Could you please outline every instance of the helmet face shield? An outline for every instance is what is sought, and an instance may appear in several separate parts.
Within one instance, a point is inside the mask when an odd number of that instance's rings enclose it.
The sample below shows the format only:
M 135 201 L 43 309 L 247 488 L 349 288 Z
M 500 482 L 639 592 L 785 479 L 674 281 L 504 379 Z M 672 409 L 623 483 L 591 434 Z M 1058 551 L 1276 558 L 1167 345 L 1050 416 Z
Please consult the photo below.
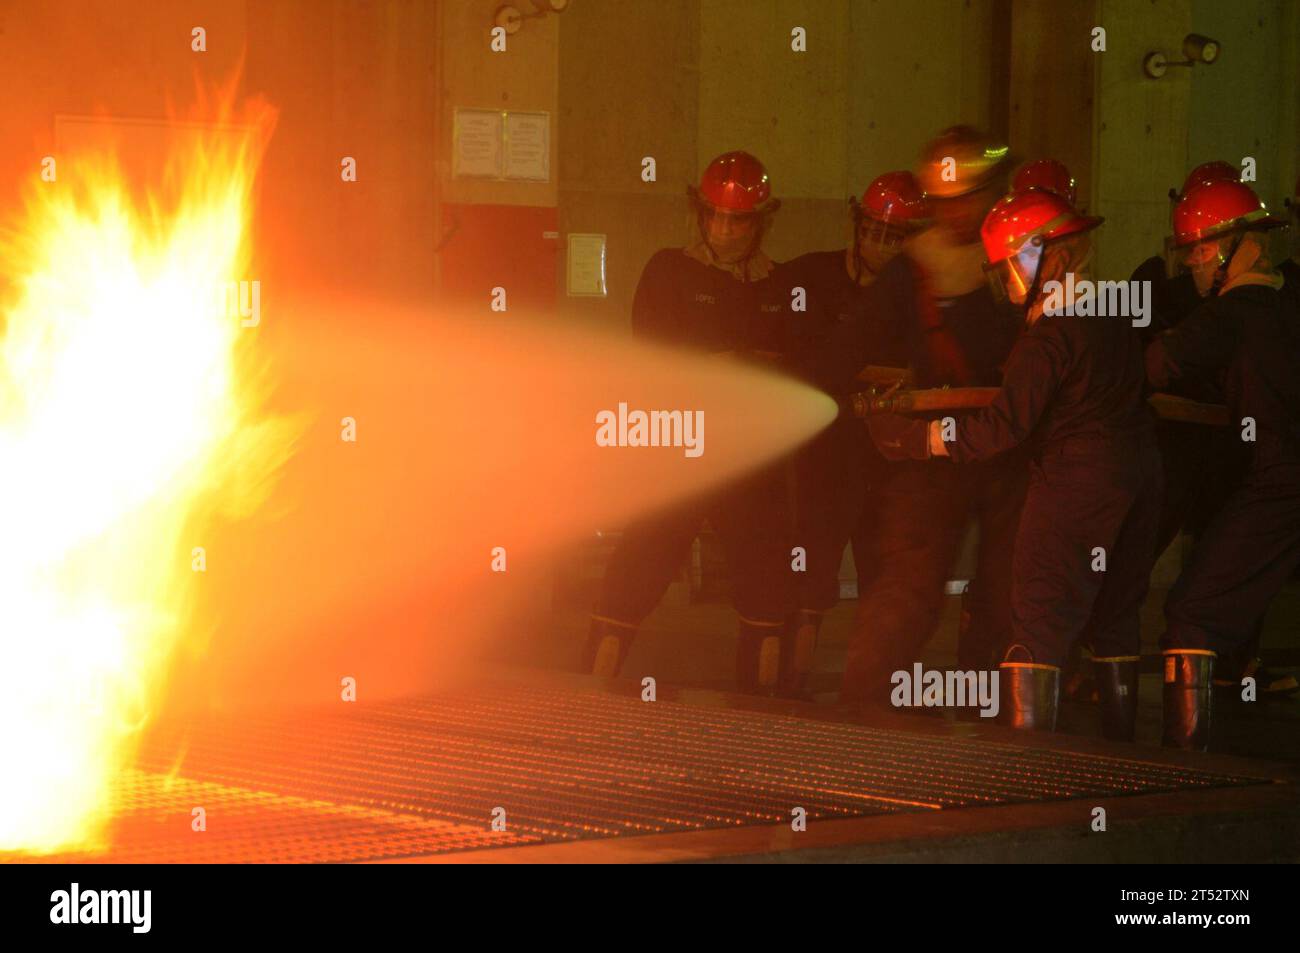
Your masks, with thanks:
M 857 221 L 856 246 L 860 266 L 864 266 L 872 274 L 878 274 L 889 261 L 897 255 L 909 233 L 908 229 L 897 223 L 891 224 L 864 214 L 859 210 L 854 210 Z
M 899 224 L 892 224 L 864 215 L 862 215 L 858 229 L 858 239 L 861 248 L 877 250 L 891 254 L 897 252 L 903 245 L 909 231 Z
M 1262 230 L 1237 230 L 1174 249 L 1171 255 L 1174 274 L 1190 274 L 1200 295 L 1204 297 L 1214 292 L 1218 284 L 1249 272 L 1264 273 L 1271 271 L 1274 263 L 1285 259 L 1285 228 L 1268 227 Z
M 729 264 L 739 263 L 753 255 L 761 243 L 770 212 L 765 211 L 733 211 L 715 208 L 706 202 L 700 201 L 695 204 L 700 235 L 719 262 Z
M 1172 238 L 1166 239 L 1166 272 L 1170 277 L 1191 274 L 1197 291 L 1203 297 L 1208 295 L 1212 289 L 1217 275 L 1226 261 L 1222 236 L 1182 246 L 1174 245 Z
M 995 297 L 1019 306 L 1028 304 L 1030 293 L 1034 288 L 1042 263 L 1044 243 L 1040 236 L 1032 236 L 1021 246 L 1001 261 L 985 264 L 985 270 Z

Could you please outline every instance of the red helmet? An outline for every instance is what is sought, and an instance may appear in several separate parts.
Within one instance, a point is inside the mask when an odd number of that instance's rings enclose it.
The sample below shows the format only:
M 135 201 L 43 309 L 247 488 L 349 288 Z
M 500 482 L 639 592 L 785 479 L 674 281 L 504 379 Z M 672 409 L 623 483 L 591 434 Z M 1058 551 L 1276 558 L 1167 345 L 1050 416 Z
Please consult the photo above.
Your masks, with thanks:
M 771 187 L 768 175 L 763 165 L 755 156 L 743 151 L 733 151 L 721 155 L 712 160 L 703 173 L 698 189 L 692 190 L 692 195 L 715 210 L 736 213 L 760 212 L 770 210 Z
M 1267 229 L 1283 225 L 1283 221 L 1270 215 L 1264 204 L 1249 186 L 1234 180 L 1221 179 L 1201 183 L 1194 186 L 1177 201 L 1172 213 L 1173 247 L 1180 248 L 1238 231 Z
M 941 199 L 952 198 L 973 192 L 994 182 L 1010 160 L 1008 147 L 971 126 L 959 125 L 944 130 L 925 147 L 917 167 L 917 179 L 927 197 Z
M 991 272 L 998 278 L 994 289 L 1000 289 L 1018 303 L 1026 303 L 1037 282 L 1044 249 L 1050 243 L 1092 230 L 1102 223 L 1103 218 L 1082 215 L 1059 194 L 1040 188 L 1031 188 L 1004 196 L 987 215 L 980 230 Z
M 1196 186 L 1207 182 L 1220 181 L 1239 181 L 1240 173 L 1237 167 L 1225 161 L 1215 160 L 1198 165 L 1188 174 L 1178 195 L 1185 195 L 1188 191 Z
M 1016 175 L 1013 184 L 1013 192 L 1019 192 L 1032 187 L 1042 188 L 1060 195 L 1073 206 L 1076 201 L 1076 192 L 1075 181 L 1065 164 L 1053 159 L 1038 159 L 1024 164 Z
M 923 224 L 929 216 L 928 204 L 913 175 L 906 171 L 894 171 L 883 174 L 872 181 L 862 195 L 859 206 L 863 215 L 883 224 L 900 226 L 907 228 Z

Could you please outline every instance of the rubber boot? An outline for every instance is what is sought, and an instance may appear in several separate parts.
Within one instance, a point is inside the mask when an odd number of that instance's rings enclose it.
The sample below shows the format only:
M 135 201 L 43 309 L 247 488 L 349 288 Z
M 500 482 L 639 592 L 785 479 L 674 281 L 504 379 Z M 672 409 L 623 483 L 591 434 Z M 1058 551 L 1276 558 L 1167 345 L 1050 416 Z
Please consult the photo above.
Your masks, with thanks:
M 782 623 L 763 624 L 741 619 L 737 650 L 737 679 L 738 689 L 741 693 L 774 696 L 779 692 L 781 685 L 782 632 L 787 626 Z
M 983 633 L 976 630 L 974 623 L 974 599 L 972 591 L 975 582 L 968 582 L 960 596 L 957 638 L 957 669 L 968 671 L 987 670 L 995 661 L 992 657 L 992 651 L 983 638 Z
M 1192 649 L 1174 649 L 1164 651 L 1164 675 L 1163 694 L 1164 722 L 1162 743 L 1166 747 L 1199 751 L 1207 751 L 1211 719 L 1213 672 L 1216 655 L 1213 651 Z
M 1000 664 L 999 711 L 998 719 L 1000 724 L 1017 729 L 1054 731 L 1058 712 L 1061 669 L 1057 666 L 1022 661 L 1005 661 Z
M 583 653 L 582 672 L 600 677 L 613 678 L 619 675 L 637 630 L 636 626 L 593 614 L 588 640 Z
M 804 609 L 794 614 L 782 635 L 782 650 L 779 694 L 783 697 L 804 700 L 812 700 L 808 685 L 812 669 L 819 631 L 824 617 L 824 612 Z
M 1092 658 L 1094 676 L 1097 685 L 1102 737 L 1109 740 L 1129 742 L 1134 740 L 1138 697 L 1139 656 Z

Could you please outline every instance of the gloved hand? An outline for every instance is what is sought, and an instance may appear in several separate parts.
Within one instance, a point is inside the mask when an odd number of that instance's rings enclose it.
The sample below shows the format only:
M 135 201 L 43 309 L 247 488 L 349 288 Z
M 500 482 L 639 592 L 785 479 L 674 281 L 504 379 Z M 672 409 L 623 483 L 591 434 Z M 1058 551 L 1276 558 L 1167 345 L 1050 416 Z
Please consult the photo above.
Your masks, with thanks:
M 867 426 L 872 439 L 882 455 L 889 461 L 916 460 L 929 459 L 929 421 L 897 414 L 883 413 L 867 417 Z

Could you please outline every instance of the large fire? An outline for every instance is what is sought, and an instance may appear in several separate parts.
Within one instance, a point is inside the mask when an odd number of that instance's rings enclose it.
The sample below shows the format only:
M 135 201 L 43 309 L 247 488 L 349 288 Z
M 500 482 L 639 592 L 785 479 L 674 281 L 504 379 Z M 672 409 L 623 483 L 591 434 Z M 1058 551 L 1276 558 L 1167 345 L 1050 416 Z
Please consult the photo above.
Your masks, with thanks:
M 799 383 L 751 365 L 640 345 L 578 324 L 443 313 L 424 302 L 386 304 L 378 288 L 348 300 L 315 288 L 294 296 L 278 285 L 274 316 L 244 316 L 232 284 L 257 280 L 249 239 L 253 179 L 273 118 L 268 107 L 255 107 L 235 121 L 170 126 L 167 169 L 142 179 L 86 155 L 60 155 L 57 181 L 40 182 L 0 254 L 11 291 L 0 304 L 0 674 L 0 851 L 57 852 L 111 849 L 114 784 L 134 762 L 142 725 L 216 707 L 337 702 L 341 677 L 353 678 L 366 699 L 430 689 L 501 624 L 520 638 L 505 610 L 529 604 L 551 549 L 736 477 L 788 450 L 834 419 L 835 402 Z M 707 414 L 708 451 L 694 458 L 677 449 L 604 446 L 598 421 L 621 405 Z M 272 416 L 271 400 L 301 417 Z M 509 573 L 489 561 L 509 550 Z
M 57 179 L 38 183 L 20 219 L 5 223 L 4 266 L 12 285 L 4 305 L 0 363 L 0 660 L 5 685 L 0 694 L 0 850 L 48 851 L 102 846 L 113 778 L 134 754 L 134 739 L 156 702 L 163 672 L 180 635 L 204 624 L 188 615 L 189 602 L 204 578 L 205 528 L 217 514 L 238 515 L 256 504 L 293 440 L 289 424 L 264 415 L 265 375 L 258 371 L 256 329 L 227 303 L 230 283 L 252 279 L 249 228 L 254 173 L 275 116 L 260 104 L 231 122 L 228 112 L 212 125 L 176 124 L 165 176 L 141 190 L 107 156 L 60 155 Z

